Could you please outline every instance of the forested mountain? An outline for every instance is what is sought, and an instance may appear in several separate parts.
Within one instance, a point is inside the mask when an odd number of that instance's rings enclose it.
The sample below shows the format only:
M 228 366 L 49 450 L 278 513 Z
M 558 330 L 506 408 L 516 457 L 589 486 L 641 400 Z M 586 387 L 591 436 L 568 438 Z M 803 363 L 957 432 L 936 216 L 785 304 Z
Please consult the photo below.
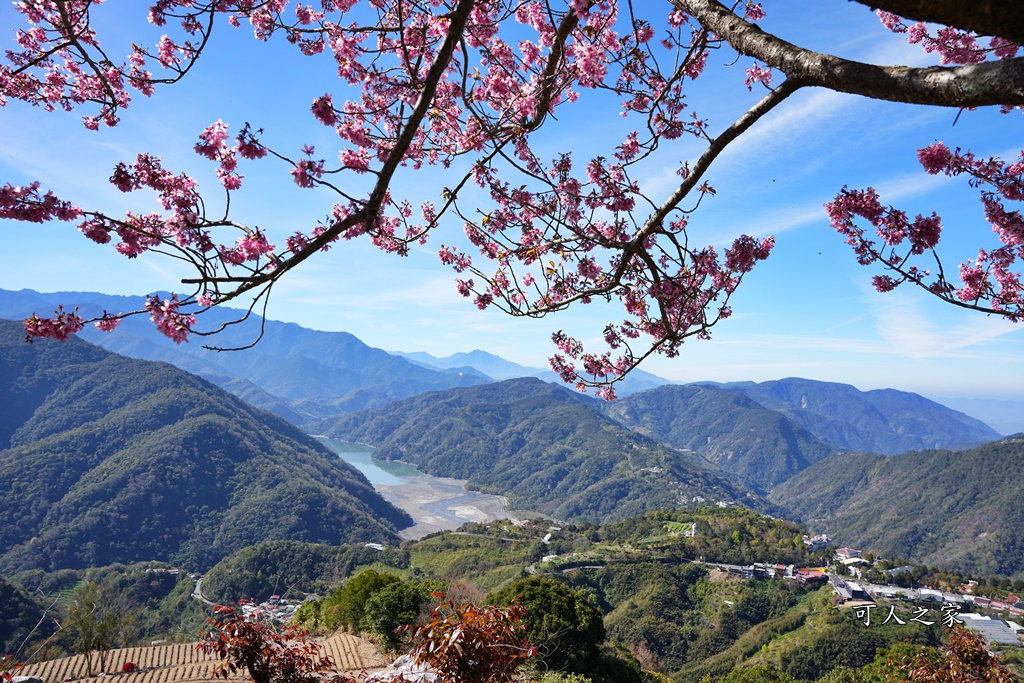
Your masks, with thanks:
M 772 491 L 769 498 L 785 509 L 789 517 L 799 519 L 817 531 L 824 531 L 853 547 L 869 547 L 882 554 L 974 572 L 1012 575 L 1024 565 L 1024 438 L 1011 438 L 964 451 L 917 451 L 895 456 L 855 453 L 834 454 L 799 473 Z
M 221 389 L 169 365 L 124 358 L 82 341 L 25 343 L 21 323 L 0 321 L 0 462 L 0 477 L 6 492 L 0 499 L 0 568 L 5 570 L 94 566 L 148 559 L 169 560 L 191 568 L 206 568 L 233 550 L 264 540 L 281 538 L 336 543 L 351 541 L 396 540 L 395 528 L 412 523 L 408 516 L 384 501 L 361 475 L 291 424 L 246 404 Z
M 37 627 L 44 631 L 47 637 L 53 629 L 53 624 L 48 620 L 44 620 L 44 610 L 42 605 L 23 589 L 8 582 L 4 577 L 0 576 L 0 651 L 6 654 L 16 653 Z
M 850 385 L 795 378 L 758 383 L 742 382 L 716 385 L 741 392 L 765 407 L 782 413 L 822 439 L 844 450 L 871 452 L 893 455 L 913 450 L 940 448 L 965 448 L 1001 438 L 1000 434 L 981 421 L 912 393 L 888 389 L 862 392 Z
M 717 464 L 723 469 L 741 476 L 765 489 L 770 488 L 828 455 L 834 448 L 779 412 L 768 409 L 739 392 L 701 385 L 669 385 L 635 394 L 604 405 L 604 413 L 624 425 L 674 447 L 690 450 Z
M 931 626 L 910 619 L 918 606 L 904 603 L 893 607 L 902 624 L 873 622 L 867 629 L 853 609 L 836 610 L 831 587 L 816 588 L 795 580 L 738 577 L 695 559 L 702 558 L 711 563 L 805 563 L 813 561 L 801 539 L 805 530 L 798 525 L 736 508 L 707 507 L 684 510 L 657 510 L 606 525 L 562 524 L 554 530 L 549 519 L 518 525 L 507 520 L 467 524 L 461 532 L 444 532 L 366 557 L 366 548 L 333 548 L 297 543 L 265 543 L 227 557 L 209 573 L 202 587 L 215 581 L 218 598 L 229 602 L 251 596 L 262 599 L 288 585 L 295 600 L 312 590 L 323 597 L 300 608 L 296 618 L 306 628 L 330 630 L 345 622 L 375 638 L 379 624 L 399 623 L 386 617 L 400 602 L 391 595 L 425 580 L 450 586 L 456 600 L 505 605 L 516 594 L 527 611 L 527 638 L 548 656 L 571 643 L 590 654 L 587 659 L 570 657 L 557 664 L 564 680 L 582 671 L 596 683 L 735 681 L 789 683 L 816 681 L 863 683 L 886 680 L 883 676 L 860 676 L 848 670 L 826 676 L 839 666 L 857 668 L 889 658 L 883 649 L 895 643 L 936 643 L 946 627 L 939 622 L 939 604 L 916 613 L 933 622 Z M 606 639 L 614 641 L 626 659 L 664 676 L 631 676 L 596 668 L 593 647 Z M 595 629 L 581 638 L 581 616 L 589 623 L 601 613 L 605 632 Z M 729 673 L 754 666 L 772 668 L 769 672 L 736 679 Z M 880 598 L 875 614 L 884 613 L 886 605 Z
M 362 411 L 320 423 L 315 429 L 329 436 L 374 445 L 376 458 L 411 462 L 428 474 L 468 479 L 473 487 L 508 496 L 511 506 L 539 510 L 561 519 L 615 520 L 653 508 L 690 504 L 694 496 L 717 500 L 742 500 L 747 506 L 764 508 L 764 502 L 699 456 L 672 449 L 619 425 L 600 413 L 597 401 L 529 377 L 477 387 L 436 392 L 399 401 L 372 411 Z
M 423 352 L 390 352 L 426 366 L 442 369 L 460 369 L 469 368 L 497 381 L 527 377 L 534 377 L 557 384 L 563 384 L 558 375 L 549 369 L 523 366 L 482 350 L 475 350 L 470 352 L 457 353 L 444 358 L 440 358 Z M 624 396 L 671 383 L 669 381 L 638 368 L 633 370 L 625 379 L 616 386 L 619 395 Z
M 149 360 L 164 361 L 205 378 L 259 406 L 297 423 L 384 404 L 389 401 L 439 389 L 480 384 L 490 380 L 473 373 L 432 369 L 368 346 L 349 333 L 312 331 L 295 324 L 266 320 L 262 339 L 254 348 L 228 353 L 206 350 L 198 340 L 178 346 L 157 331 L 146 315 L 124 320 L 114 333 L 102 333 L 89 326 L 80 334 L 83 338 L 122 355 Z M 57 306 L 78 302 L 81 315 L 90 316 L 138 309 L 142 297 L 124 297 L 85 292 L 38 293 L 31 290 L 12 291 L 0 290 L 0 318 L 23 319 L 34 312 L 49 316 Z M 215 345 L 226 348 L 247 346 L 259 337 L 262 319 L 254 314 L 245 322 L 227 327 L 217 335 Z M 238 318 L 242 312 L 218 307 L 205 314 L 205 323 L 212 326 Z

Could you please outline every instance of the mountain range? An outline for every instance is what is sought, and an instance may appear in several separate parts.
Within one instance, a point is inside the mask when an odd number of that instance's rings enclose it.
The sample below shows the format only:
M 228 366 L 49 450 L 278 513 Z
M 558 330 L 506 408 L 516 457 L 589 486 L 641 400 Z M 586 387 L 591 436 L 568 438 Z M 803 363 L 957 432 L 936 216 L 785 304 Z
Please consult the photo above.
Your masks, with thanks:
M 826 441 L 842 449 L 894 455 L 916 449 L 943 448 L 965 448 L 1000 438 L 1000 434 L 983 422 L 913 393 L 889 389 L 861 391 L 850 385 L 797 378 L 789 378 L 759 383 L 744 382 L 715 385 L 742 393 L 766 408 L 780 412 Z
M 125 318 L 114 333 L 103 333 L 88 325 L 79 335 L 84 339 L 124 356 L 167 362 L 213 382 L 261 408 L 268 409 L 297 424 L 358 409 L 379 406 L 396 399 L 438 389 L 481 384 L 491 380 L 476 373 L 430 369 L 369 346 L 347 332 L 318 332 L 295 324 L 266 320 L 254 315 L 242 322 L 227 327 L 216 335 L 216 345 L 223 348 L 246 347 L 259 338 L 259 343 L 245 350 L 221 352 L 204 348 L 202 338 L 193 337 L 190 342 L 178 345 L 157 331 L 146 315 Z M 60 305 L 78 304 L 82 316 L 136 310 L 142 297 L 121 297 L 88 292 L 41 293 L 30 290 L 12 291 L 0 290 L 0 318 L 23 319 L 34 312 L 48 316 Z M 204 316 L 204 324 L 214 327 L 238 319 L 244 312 L 226 308 L 209 310 Z
M 567 520 L 609 521 L 655 508 L 732 501 L 781 517 L 806 522 L 849 545 L 865 546 L 890 556 L 940 563 L 944 558 L 962 568 L 1014 572 L 1024 533 L 1000 528 L 1024 529 L 1014 516 L 1024 512 L 1024 502 L 1016 488 L 1024 458 L 1013 459 L 1013 441 L 999 442 L 964 451 L 949 450 L 954 445 L 983 442 L 999 436 L 977 420 L 907 392 L 860 392 L 850 386 L 796 379 L 746 386 L 746 391 L 707 385 L 666 385 L 606 403 L 530 378 L 488 385 L 435 392 L 323 421 L 315 428 L 330 436 L 375 446 L 375 457 L 410 462 L 428 474 L 468 479 L 471 486 L 509 497 L 511 503 Z M 895 456 L 856 453 L 828 441 L 814 427 L 842 438 L 844 444 L 940 443 L 948 450 L 914 451 Z M 794 400 L 776 399 L 787 411 L 769 409 L 751 397 L 757 390 Z M 764 492 L 775 508 L 764 505 Z
M 230 552 L 262 540 L 278 538 L 336 543 L 351 541 L 397 542 L 396 530 L 412 523 L 410 517 L 385 501 L 360 474 L 299 429 L 275 416 L 254 408 L 208 382 L 169 365 L 126 358 L 77 339 L 61 342 L 42 340 L 26 345 L 21 324 L 0 320 L 0 476 L 6 491 L 0 499 L 0 570 L 76 568 L 152 559 L 170 560 L 194 568 L 207 568 Z
M 786 509 L 790 516 L 818 531 L 826 531 L 851 547 L 868 547 L 885 556 L 912 559 L 917 562 L 988 574 L 1014 575 L 1024 567 L 1024 487 L 1024 438 L 1013 437 L 963 451 L 937 450 L 909 452 L 898 456 L 858 453 L 837 453 L 807 468 L 772 490 L 769 498 Z
M 390 352 L 417 363 L 437 369 L 454 369 L 475 371 L 497 381 L 526 377 L 533 377 L 557 384 L 562 384 L 560 377 L 551 370 L 521 365 L 481 350 L 476 350 L 469 352 L 462 352 L 441 358 L 422 352 Z M 621 397 L 671 383 L 670 381 L 638 368 L 631 371 L 615 388 Z
M 129 357 L 164 361 L 209 380 L 245 400 L 302 426 L 323 418 L 372 407 L 425 392 L 521 377 L 534 377 L 562 385 L 551 370 L 520 365 L 478 349 L 441 358 L 422 352 L 383 351 L 368 346 L 349 333 L 310 330 L 295 324 L 263 319 L 254 314 L 242 323 L 228 326 L 216 336 L 216 345 L 225 348 L 248 346 L 264 332 L 259 344 L 241 351 L 219 352 L 203 348 L 203 337 L 178 346 L 158 332 L 144 315 L 125 319 L 113 335 L 87 327 L 79 336 L 108 349 Z M 1001 436 L 976 419 L 972 421 L 959 414 L 950 422 L 950 435 L 942 434 L 942 424 L 933 422 L 936 404 L 917 395 L 890 389 L 864 392 L 847 385 L 792 378 L 771 382 L 705 383 L 744 393 L 765 407 L 780 412 L 839 448 L 895 454 L 916 448 L 939 448 L 972 445 Z M 113 296 L 92 292 L 46 292 L 0 290 L 0 318 L 21 319 L 35 312 L 46 316 L 59 305 L 79 304 L 82 315 L 137 309 L 142 297 Z M 622 397 L 671 383 L 667 380 L 637 368 L 617 387 Z M 237 319 L 243 312 L 231 309 L 213 309 L 205 314 L 208 327 Z M 1004 432 L 1011 433 L 1014 419 L 1003 415 Z M 1017 404 L 1003 401 L 1002 411 L 1013 411 Z M 967 435 L 963 444 L 950 441 L 958 435 Z M 975 404 L 960 401 L 960 410 Z M 970 426 L 974 433 L 964 432 L 963 425 Z
M 157 333 L 147 319 L 136 316 L 109 336 L 90 329 L 82 334 L 131 354 L 163 359 L 195 371 L 234 393 L 235 397 L 173 367 L 115 356 L 83 342 L 25 344 L 18 323 L 4 323 L 0 382 L 0 475 L 11 483 L 12 496 L 0 503 L 0 568 L 83 566 L 99 561 L 163 558 L 203 567 L 240 545 L 272 538 L 336 541 L 387 539 L 410 520 L 382 500 L 362 478 L 301 431 L 235 398 L 242 397 L 316 433 L 374 445 L 376 457 L 411 462 L 429 474 L 467 479 L 472 487 L 507 496 L 513 507 L 539 510 L 557 518 L 605 522 L 659 507 L 730 501 L 811 523 L 850 544 L 874 545 L 907 557 L 956 558 L 967 566 L 1004 567 L 1000 555 L 1016 556 L 1017 538 L 981 528 L 970 543 L 958 531 L 989 517 L 1018 523 L 993 511 L 1024 507 L 1002 490 L 995 467 L 1016 471 L 986 447 L 957 451 L 1000 438 L 988 425 L 917 395 L 891 390 L 862 392 L 848 385 L 793 378 L 760 383 L 661 385 L 607 404 L 531 377 L 490 383 L 491 377 L 546 373 L 479 351 L 442 358 L 413 353 L 402 358 L 367 346 L 350 334 L 319 332 L 269 320 L 256 348 L 227 354 L 203 349 L 199 343 L 177 346 Z M 137 300 L 85 293 L 0 292 L 0 317 L 46 313 L 59 303 L 87 301 L 82 314 L 126 309 Z M 249 320 L 216 339 L 222 347 L 250 342 L 259 334 L 258 321 Z M 987 488 L 965 498 L 953 486 L 972 477 L 972 463 Z M 907 489 L 939 510 L 898 503 Z M 957 510 L 937 503 L 951 497 L 960 501 Z M 118 531 L 96 540 L 98 528 Z M 337 528 L 338 515 L 351 523 Z
M 436 392 L 398 401 L 378 409 L 361 411 L 321 422 L 314 428 L 327 436 L 373 445 L 375 458 L 408 461 L 430 475 L 467 479 L 470 486 L 507 496 L 511 506 L 537 510 L 560 519 L 602 521 L 621 518 L 655 508 L 691 504 L 696 495 L 712 502 L 741 500 L 752 508 L 766 510 L 769 506 L 743 482 L 696 455 L 668 447 L 618 424 L 601 413 L 599 401 L 533 378 L 522 378 L 476 387 Z
M 190 343 L 178 345 L 158 332 L 145 315 L 123 319 L 115 334 L 104 333 L 88 326 L 79 336 L 116 353 L 140 359 L 165 361 L 214 383 L 255 406 L 266 409 L 298 425 L 360 409 L 378 407 L 390 401 L 445 388 L 469 386 L 518 377 L 538 377 L 558 384 L 562 383 L 553 371 L 519 365 L 480 350 L 438 358 L 422 352 L 388 352 L 368 346 L 349 333 L 311 330 L 295 324 L 263 319 L 254 313 L 243 322 L 228 326 L 216 335 L 216 345 L 223 348 L 246 347 L 259 337 L 260 343 L 244 350 L 221 352 L 203 348 L 204 339 L 193 337 Z M 82 316 L 98 316 L 105 311 L 119 312 L 137 309 L 143 297 L 115 296 L 92 292 L 39 293 L 32 290 L 0 290 L 0 318 L 23 319 L 34 313 L 48 315 L 59 306 L 77 305 Z M 619 393 L 626 394 L 669 383 L 652 374 L 636 369 L 623 384 Z M 204 314 L 204 324 L 213 328 L 241 317 L 245 312 L 227 308 L 213 309 Z

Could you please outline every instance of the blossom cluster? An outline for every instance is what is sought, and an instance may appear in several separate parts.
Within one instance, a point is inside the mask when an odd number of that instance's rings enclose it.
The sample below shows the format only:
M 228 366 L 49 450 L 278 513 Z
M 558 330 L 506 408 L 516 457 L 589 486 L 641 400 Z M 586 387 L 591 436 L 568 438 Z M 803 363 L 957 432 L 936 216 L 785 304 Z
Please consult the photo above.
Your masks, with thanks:
M 161 300 L 157 295 L 152 295 L 146 298 L 145 310 L 150 313 L 151 319 L 159 331 L 176 343 L 180 343 L 187 340 L 192 328 L 196 322 L 195 314 L 186 314 L 180 311 L 180 303 L 176 294 L 172 294 L 167 300 Z
M 970 64 L 984 62 L 990 55 L 1000 59 L 1008 59 L 1016 56 L 1020 48 L 1017 44 L 997 36 L 988 39 L 988 47 L 984 47 L 979 41 L 979 36 L 971 32 L 948 27 L 936 27 L 932 29 L 922 21 L 909 25 L 895 14 L 879 9 L 877 15 L 884 26 L 895 33 L 906 34 L 908 43 L 921 45 L 925 52 L 939 54 L 941 64 Z
M 62 341 L 66 340 L 83 329 L 84 321 L 82 317 L 78 315 L 78 309 L 69 312 L 59 307 L 53 318 L 41 318 L 34 314 L 24 321 L 24 327 L 27 341 L 31 342 L 36 338 L 50 338 Z
M 669 30 L 659 41 L 648 19 L 622 15 L 614 0 L 573 0 L 561 11 L 539 1 L 461 0 L 437 12 L 438 2 L 376 1 L 371 16 L 354 15 L 355 0 L 318 3 L 160 0 L 149 9 L 149 22 L 168 31 L 151 49 L 135 46 L 123 64 L 99 68 L 100 40 L 90 22 L 98 2 L 67 1 L 65 14 L 48 4 L 19 3 L 31 27 L 18 36 L 21 49 L 0 72 L 0 97 L 16 97 L 50 108 L 98 107 L 84 119 L 90 128 L 117 124 L 117 112 L 130 104 L 129 88 L 146 93 L 187 73 L 220 14 L 235 28 L 247 21 L 259 41 L 281 36 L 306 56 L 325 54 L 334 60 L 340 81 L 358 87 L 358 97 L 343 102 L 328 92 L 312 101 L 313 119 L 336 130 L 340 146 L 336 168 L 307 145 L 296 159 L 266 148 L 247 124 L 232 141 L 228 125 L 219 119 L 201 132 L 194 152 L 216 164 L 218 178 L 228 196 L 242 186 L 239 162 L 271 156 L 287 162 L 292 181 L 301 188 L 324 188 L 341 195 L 325 219 L 311 229 L 295 231 L 278 250 L 263 230 L 233 223 L 227 216 L 209 217 L 194 178 L 167 170 L 160 158 L 146 153 L 115 168 L 109 181 L 124 192 L 155 190 L 162 211 L 129 213 L 122 217 L 84 211 L 33 186 L 0 191 L 0 218 L 77 221 L 82 234 L 131 258 L 156 248 L 178 250 L 200 270 L 195 298 L 147 299 L 144 308 L 160 331 L 178 343 L 187 339 L 197 319 L 183 307 L 197 302 L 202 308 L 232 298 L 220 285 L 242 274 L 247 288 L 268 285 L 314 250 L 328 249 L 334 240 L 367 236 L 378 248 L 403 255 L 453 215 L 489 267 L 478 265 L 468 253 L 443 244 L 438 255 L 460 275 L 455 286 L 481 309 L 495 306 L 514 314 L 537 316 L 600 298 L 619 298 L 629 318 L 604 330 L 609 353 L 589 353 L 557 336 L 554 363 L 562 376 L 582 387 L 615 381 L 653 350 L 674 355 L 685 337 L 706 337 L 712 324 L 730 314 L 726 301 L 747 271 L 770 252 L 772 241 L 740 237 L 720 258 L 713 247 L 696 250 L 685 247 L 686 216 L 678 209 L 645 219 L 634 214 L 645 199 L 630 170 L 652 154 L 661 141 L 689 135 L 706 140 L 706 122 L 686 107 L 683 81 L 700 76 L 718 39 L 674 8 L 667 8 Z M 545 162 L 532 150 L 531 137 L 560 106 L 577 101 L 586 90 L 605 90 L 620 98 L 622 114 L 639 120 L 610 154 L 577 162 L 567 153 Z M 457 190 L 442 193 L 443 203 L 423 202 L 418 209 L 392 196 L 390 183 L 396 167 L 450 166 L 465 154 L 477 158 L 458 186 L 474 183 L 490 200 L 490 206 L 461 204 Z M 376 180 L 366 196 L 350 194 L 328 179 L 340 172 L 373 173 Z M 33 323 L 33 335 L 52 336 L 77 324 L 67 315 Z M 747 72 L 747 83 L 771 83 L 771 71 L 756 65 Z M 765 17 L 761 4 L 748 0 L 741 11 L 752 22 Z M 105 315 L 96 323 L 111 330 L 122 317 Z M 663 73 L 660 62 L 679 64 L 676 75 Z M 690 188 L 699 196 L 712 192 L 706 183 Z M 217 236 L 233 229 L 240 232 L 233 240 Z M 78 40 L 53 48 L 67 34 Z M 688 168 L 680 167 L 679 176 L 688 183 Z
M 1024 317 L 1024 286 L 1021 281 L 1020 262 L 1024 262 L 1024 218 L 1019 210 L 1007 210 L 1006 201 L 1024 201 L 1024 152 L 1012 163 L 997 158 L 979 159 L 970 151 L 952 150 L 941 141 L 918 150 L 918 158 L 926 173 L 968 177 L 970 185 L 981 189 L 981 201 L 985 218 L 992 227 L 1000 245 L 992 249 L 979 249 L 977 255 L 960 263 L 957 269 L 960 281 L 959 287 L 948 280 L 935 249 L 942 232 L 941 220 L 934 212 L 929 216 L 917 215 L 911 222 L 903 211 L 882 205 L 877 193 L 871 187 L 863 191 L 844 189 L 835 199 L 825 205 L 832 227 L 845 236 L 863 265 L 878 263 L 896 275 L 876 275 L 873 279 L 874 287 L 882 292 L 891 291 L 904 282 L 912 282 L 949 301 L 1000 315 L 1015 323 Z M 869 238 L 857 222 L 858 216 L 873 226 L 882 243 Z M 935 265 L 935 273 L 917 264 L 915 259 L 928 253 Z

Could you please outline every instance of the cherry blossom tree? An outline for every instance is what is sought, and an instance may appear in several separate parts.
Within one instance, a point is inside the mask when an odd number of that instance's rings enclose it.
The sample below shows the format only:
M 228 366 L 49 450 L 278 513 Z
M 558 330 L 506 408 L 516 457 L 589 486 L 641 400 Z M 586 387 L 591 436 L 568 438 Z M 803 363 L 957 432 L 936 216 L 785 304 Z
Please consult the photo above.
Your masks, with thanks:
M 88 129 L 115 126 L 138 96 L 184 79 L 221 27 L 249 25 L 257 42 L 285 41 L 311 59 L 333 60 L 338 76 L 310 106 L 311 123 L 333 128 L 339 139 L 335 162 L 307 144 L 298 155 L 274 147 L 272 135 L 247 124 L 233 131 L 219 120 L 200 132 L 194 151 L 214 165 L 221 188 L 203 195 L 196 180 L 144 152 L 114 168 L 109 181 L 123 192 L 156 191 L 159 209 L 115 215 L 87 209 L 36 184 L 0 188 L 0 217 L 27 222 L 65 221 L 129 258 L 156 251 L 182 259 L 194 269 L 185 294 L 148 298 L 137 311 L 84 320 L 72 309 L 25 320 L 27 336 L 66 338 L 90 322 L 109 332 L 125 315 L 146 314 L 175 342 L 218 332 L 197 322 L 208 308 L 237 299 L 265 302 L 275 282 L 339 240 L 366 239 L 384 251 L 404 256 L 414 245 L 436 240 L 440 260 L 455 269 L 457 290 L 481 309 L 497 308 L 514 316 L 540 317 L 597 300 L 620 302 L 625 319 L 602 330 L 607 349 L 595 351 L 558 331 L 551 366 L 568 382 L 614 397 L 612 385 L 653 352 L 675 357 L 686 340 L 708 338 L 714 325 L 731 315 L 730 298 L 755 265 L 769 256 L 775 240 L 742 235 L 722 250 L 689 239 L 689 218 L 712 193 L 710 171 L 722 152 L 797 91 L 815 87 L 889 101 L 964 109 L 999 106 L 1008 114 L 1024 105 L 1024 58 L 1016 56 L 1024 35 L 1024 8 L 1017 3 L 898 0 L 860 1 L 878 12 L 879 31 L 892 31 L 936 56 L 938 65 L 920 68 L 867 64 L 811 51 L 758 28 L 767 8 L 753 1 L 680 0 L 643 4 L 605 0 L 324 0 L 312 5 L 279 0 L 154 0 L 147 18 L 167 32 L 152 46 L 133 45 L 126 58 L 107 54 L 93 16 L 106 9 L 96 0 L 22 0 L 15 5 L 26 21 L 0 70 L 0 104 L 15 98 L 47 109 L 80 110 Z M 873 282 L 883 292 L 909 282 L 958 305 L 1019 321 L 1023 294 L 1017 260 L 1024 256 L 1024 222 L 1010 203 L 1024 197 L 1024 160 L 985 159 L 938 142 L 918 152 L 925 172 L 962 176 L 980 190 L 985 219 L 993 226 L 997 244 L 961 262 L 954 278 L 937 251 L 944 225 L 938 215 L 907 217 L 872 190 L 843 188 L 826 208 L 832 226 L 846 237 L 861 263 L 883 269 Z M 230 200 L 242 185 L 244 167 L 277 162 L 286 178 L 325 201 L 322 221 L 291 235 L 238 222 Z M 587 97 L 588 90 L 608 93 L 632 129 L 600 154 L 583 160 L 566 151 L 548 159 L 537 151 L 541 130 L 558 129 L 557 113 Z M 686 97 L 715 53 L 735 64 L 732 87 L 762 90 L 764 96 L 729 125 L 714 130 Z M 394 179 L 400 168 L 419 169 L 446 169 L 435 202 L 402 197 Z M 678 184 L 665 196 L 649 196 L 637 178 L 641 165 L 654 162 L 674 165 Z M 681 139 L 697 140 L 703 151 L 684 163 L 664 151 Z M 221 211 L 206 199 L 222 194 Z

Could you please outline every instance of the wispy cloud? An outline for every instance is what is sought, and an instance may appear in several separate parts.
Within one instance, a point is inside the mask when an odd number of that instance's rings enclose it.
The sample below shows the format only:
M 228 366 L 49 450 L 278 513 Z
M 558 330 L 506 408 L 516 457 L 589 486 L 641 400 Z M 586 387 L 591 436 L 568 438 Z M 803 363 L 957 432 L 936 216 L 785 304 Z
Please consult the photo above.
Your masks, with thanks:
M 941 322 L 937 316 L 928 312 L 946 304 L 937 304 L 925 293 L 904 288 L 882 295 L 864 288 L 864 301 L 870 306 L 876 332 L 888 348 L 888 353 L 910 358 L 989 359 L 1003 357 L 1004 353 L 993 346 L 992 342 L 1011 336 L 1020 339 L 1024 332 L 1017 326 L 999 317 L 985 317 L 972 313 L 958 315 L 958 311 L 941 308 L 943 313 L 953 316 L 955 322 Z
M 956 179 L 941 175 L 931 175 L 922 172 L 904 174 L 886 179 L 874 184 L 883 202 L 898 201 L 909 199 L 929 193 L 941 188 L 955 183 Z

